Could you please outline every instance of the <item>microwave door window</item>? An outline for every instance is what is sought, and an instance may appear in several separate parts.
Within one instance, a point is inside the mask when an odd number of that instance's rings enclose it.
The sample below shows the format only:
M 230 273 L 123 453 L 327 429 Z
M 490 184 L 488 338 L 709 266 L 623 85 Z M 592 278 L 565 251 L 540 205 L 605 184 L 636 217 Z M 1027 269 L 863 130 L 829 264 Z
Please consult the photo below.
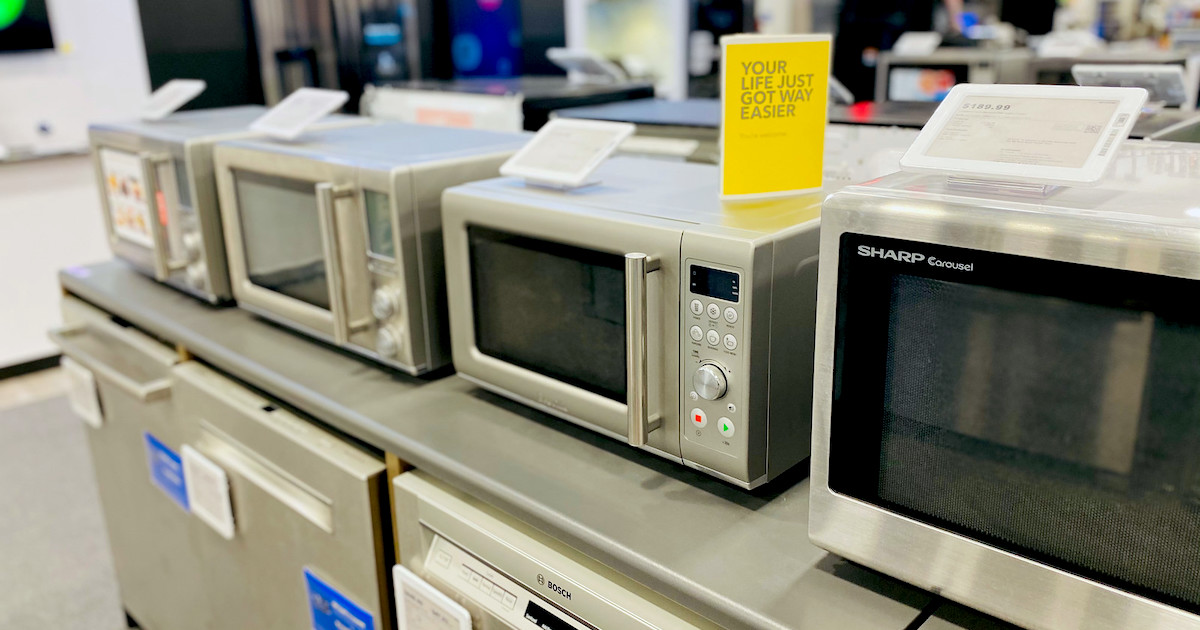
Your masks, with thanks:
M 240 171 L 235 174 L 237 183 L 238 213 L 241 224 L 248 279 L 255 285 L 326 310 L 330 309 L 330 297 L 315 186 L 311 183 Z
M 974 258 L 984 270 L 971 277 L 977 284 L 947 280 L 940 270 L 921 277 L 870 263 L 848 264 L 840 271 L 835 385 L 830 446 L 830 485 L 833 490 L 1074 573 L 1200 613 L 1200 353 L 1200 319 L 1188 302 L 1200 289 L 1194 281 L 962 250 L 944 253 L 947 260 Z
M 469 235 L 476 346 L 482 353 L 604 396 L 624 404 L 626 400 L 626 367 L 624 257 L 472 226 Z

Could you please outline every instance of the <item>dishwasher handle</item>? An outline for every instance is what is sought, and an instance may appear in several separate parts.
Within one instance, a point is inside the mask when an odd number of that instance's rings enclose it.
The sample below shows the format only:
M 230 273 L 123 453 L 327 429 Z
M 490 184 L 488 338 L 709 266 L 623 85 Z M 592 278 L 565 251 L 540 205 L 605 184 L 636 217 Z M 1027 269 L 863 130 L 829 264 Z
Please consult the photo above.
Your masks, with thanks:
M 86 326 L 67 326 L 49 331 L 48 336 L 65 354 L 104 380 L 113 384 L 131 396 L 142 402 L 155 402 L 169 398 L 171 385 L 169 378 L 163 377 L 141 382 L 123 373 L 82 348 L 72 339 L 86 333 Z

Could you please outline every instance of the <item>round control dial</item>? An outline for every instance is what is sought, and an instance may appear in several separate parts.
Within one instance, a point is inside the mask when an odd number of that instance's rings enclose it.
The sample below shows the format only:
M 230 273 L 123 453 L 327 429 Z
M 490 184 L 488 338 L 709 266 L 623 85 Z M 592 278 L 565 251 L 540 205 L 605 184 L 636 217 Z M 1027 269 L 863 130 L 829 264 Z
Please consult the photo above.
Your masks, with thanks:
M 393 288 L 380 288 L 375 290 L 372 296 L 371 306 L 372 312 L 376 319 L 382 321 L 386 320 L 399 312 L 399 299 L 398 292 Z
M 389 326 L 378 329 L 376 340 L 376 351 L 381 357 L 388 358 L 393 358 L 398 355 L 403 344 L 403 339 L 402 330 L 396 326 Z
M 707 363 L 700 366 L 693 375 L 692 380 L 693 388 L 701 398 L 708 400 L 716 400 L 721 398 L 727 393 L 727 378 L 723 370 L 715 364 Z
M 203 244 L 201 235 L 197 232 L 189 232 L 182 235 L 182 243 L 186 257 L 189 262 L 193 262 L 199 260 L 201 256 Z

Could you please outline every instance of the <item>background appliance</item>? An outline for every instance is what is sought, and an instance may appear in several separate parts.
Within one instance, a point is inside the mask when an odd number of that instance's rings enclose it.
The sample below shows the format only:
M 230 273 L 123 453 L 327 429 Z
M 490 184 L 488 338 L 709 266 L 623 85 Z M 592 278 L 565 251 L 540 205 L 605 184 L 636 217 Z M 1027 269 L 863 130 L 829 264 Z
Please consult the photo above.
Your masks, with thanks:
M 133 121 L 92 125 L 89 132 L 96 175 L 110 245 L 114 253 L 159 280 L 214 304 L 231 298 L 212 162 L 212 144 L 222 139 L 259 134 L 247 131 L 250 124 L 267 110 L 260 105 L 176 113 L 160 121 Z M 315 127 L 366 124 L 366 119 L 335 115 Z
M 748 489 L 764 483 L 808 456 L 811 363 L 797 358 L 811 354 L 820 194 L 726 210 L 719 201 L 716 166 L 631 158 L 613 158 L 594 173 L 603 184 L 569 193 L 537 188 L 508 177 L 448 189 L 444 199 L 445 252 L 453 358 L 459 374 L 508 397 Z
M 53 49 L 55 45 L 46 4 L 46 0 L 6 0 L 0 3 L 0 52 L 24 51 L 46 49 Z
M 233 294 L 241 307 L 374 360 L 416 375 L 449 363 L 448 331 L 446 324 L 441 233 L 441 198 L 445 187 L 497 175 L 500 165 L 527 141 L 525 135 L 389 123 L 311 132 L 297 142 L 283 143 L 251 139 L 222 142 L 215 149 L 215 165 Z
M 413 610 L 414 619 L 423 612 L 474 628 L 517 628 L 521 630 L 614 628 L 649 630 L 653 628 L 716 629 L 717 625 L 569 547 L 468 496 L 438 483 L 418 471 L 398 475 L 393 481 L 397 538 L 404 567 L 452 601 L 449 606 L 415 588 L 396 587 L 402 604 Z
M 1200 346 L 1200 321 L 1187 299 L 1200 284 L 1200 258 L 1194 245 L 1200 231 L 1195 201 L 1200 155 L 1191 144 L 1129 142 L 1120 149 L 1105 180 L 1093 188 L 1066 188 L 1034 201 L 1004 192 L 962 191 L 943 176 L 901 173 L 834 193 L 823 206 L 817 331 L 810 534 L 818 546 L 1028 628 L 1200 628 L 1200 594 L 1191 568 L 1198 559 L 1190 532 L 1200 526 L 1194 452 L 1200 438 L 1193 420 L 1200 407 L 1193 348 Z

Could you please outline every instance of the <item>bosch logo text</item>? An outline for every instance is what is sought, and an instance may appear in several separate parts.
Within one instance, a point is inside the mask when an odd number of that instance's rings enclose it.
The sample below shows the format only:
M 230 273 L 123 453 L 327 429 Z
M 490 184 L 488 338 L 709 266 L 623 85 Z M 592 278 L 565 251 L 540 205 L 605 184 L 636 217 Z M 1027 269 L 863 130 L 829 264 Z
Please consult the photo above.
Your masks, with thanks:
M 873 247 L 865 245 L 858 245 L 857 250 L 858 255 L 865 257 L 881 259 L 913 264 L 925 263 L 932 266 L 961 271 L 973 271 L 974 264 L 949 261 L 940 259 L 917 252 L 912 252 Z

